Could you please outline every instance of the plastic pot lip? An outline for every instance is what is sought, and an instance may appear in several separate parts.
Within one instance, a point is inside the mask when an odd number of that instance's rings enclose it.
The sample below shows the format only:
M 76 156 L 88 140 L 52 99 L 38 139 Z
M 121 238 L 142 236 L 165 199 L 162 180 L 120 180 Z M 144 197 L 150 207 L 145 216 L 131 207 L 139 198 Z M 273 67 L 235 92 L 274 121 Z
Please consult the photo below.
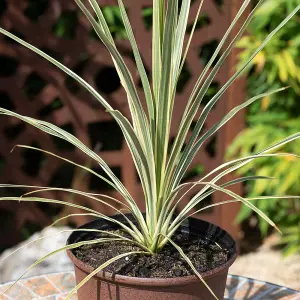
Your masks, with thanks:
M 146 278 L 132 277 L 121 275 L 117 275 L 110 273 L 101 271 L 94 276 L 104 281 L 108 281 L 113 283 L 117 283 L 126 285 L 137 286 L 160 286 L 185 285 L 194 283 L 199 282 L 199 278 L 194 275 L 181 277 L 167 278 Z M 214 269 L 201 274 L 202 278 L 206 280 L 213 277 L 217 276 L 225 272 L 227 273 L 228 270 L 235 260 L 238 254 L 235 254 L 227 263 Z M 74 254 L 69 250 L 67 250 L 67 254 L 75 266 L 88 274 L 95 270 L 74 256 Z
M 194 283 L 199 282 L 199 278 L 195 275 L 186 276 L 182 277 L 164 278 L 145 278 L 133 277 L 109 273 L 109 272 L 100 271 L 95 277 L 96 277 L 104 281 L 126 285 L 135 286 L 160 286 L 160 287 L 164 286 L 185 285 Z M 227 273 L 229 268 L 234 262 L 237 257 L 237 253 L 235 245 L 235 241 L 232 247 L 232 253 L 230 259 L 224 264 L 206 272 L 201 274 L 202 278 L 206 280 L 213 277 L 223 274 L 225 272 Z M 67 254 L 75 266 L 75 268 L 78 268 L 88 274 L 95 270 L 80 260 L 73 254 L 71 250 L 67 250 Z M 215 225 L 211 223 L 197 219 L 192 219 L 203 223 L 207 223 L 216 228 L 220 230 L 224 233 L 226 237 L 234 241 L 232 237 L 227 232 Z M 92 224 L 103 220 L 96 220 L 85 224 L 79 228 L 91 227 Z M 77 232 L 73 232 L 70 236 L 67 242 L 68 245 L 72 236 Z

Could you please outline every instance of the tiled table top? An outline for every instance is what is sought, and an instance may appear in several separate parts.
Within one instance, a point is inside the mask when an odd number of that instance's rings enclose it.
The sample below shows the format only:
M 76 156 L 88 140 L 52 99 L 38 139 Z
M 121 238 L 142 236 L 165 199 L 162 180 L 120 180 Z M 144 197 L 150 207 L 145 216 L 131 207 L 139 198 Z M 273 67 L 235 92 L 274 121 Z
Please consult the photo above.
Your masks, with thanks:
M 7 295 L 0 297 L 1 300 L 39 300 L 43 299 L 54 300 L 64 300 L 69 291 L 75 286 L 75 280 L 73 271 L 64 273 L 50 274 L 24 279 L 20 281 L 7 292 Z M 225 295 L 225 299 L 230 300 L 300 300 L 300 293 L 289 289 L 268 283 L 238 276 L 229 275 L 228 277 Z M 0 296 L 6 288 L 13 283 L 9 283 L 0 285 Z M 77 300 L 77 296 L 73 296 L 72 300 Z

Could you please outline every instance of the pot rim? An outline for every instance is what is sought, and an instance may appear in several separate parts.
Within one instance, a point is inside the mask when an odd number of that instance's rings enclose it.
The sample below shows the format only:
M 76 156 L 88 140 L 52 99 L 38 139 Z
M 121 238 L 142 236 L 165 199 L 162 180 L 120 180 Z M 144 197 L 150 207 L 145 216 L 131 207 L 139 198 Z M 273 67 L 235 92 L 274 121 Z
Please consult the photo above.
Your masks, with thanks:
M 125 276 L 102 271 L 100 271 L 94 276 L 100 279 L 108 282 L 134 286 L 159 286 L 184 285 L 199 282 L 200 279 L 195 275 L 183 276 L 184 277 L 161 278 L 146 278 Z M 226 263 L 211 270 L 205 272 L 201 274 L 202 278 L 206 280 L 212 277 L 214 277 L 228 271 L 229 268 L 233 263 L 237 257 L 236 247 L 234 245 L 234 252 L 231 257 Z M 70 249 L 67 250 L 67 254 L 75 266 L 83 271 L 88 274 L 95 270 L 91 267 L 77 258 Z M 232 239 L 231 235 L 223 229 L 221 230 Z M 81 228 L 95 221 L 80 226 Z M 212 224 L 212 223 L 205 221 L 197 219 L 200 221 Z M 218 226 L 213 224 L 214 226 L 219 228 Z
M 112 283 L 124 284 L 138 286 L 160 286 L 183 285 L 190 284 L 196 282 L 200 282 L 200 279 L 195 275 L 185 276 L 181 277 L 165 278 L 146 278 L 125 276 L 102 271 L 100 271 L 94 276 L 104 281 L 108 281 Z M 210 278 L 221 274 L 228 271 L 229 267 L 233 264 L 237 256 L 236 251 L 231 258 L 224 264 L 220 266 L 201 274 L 202 278 L 206 280 Z M 80 260 L 73 254 L 71 250 L 67 250 L 67 254 L 75 266 L 88 274 L 95 270 Z

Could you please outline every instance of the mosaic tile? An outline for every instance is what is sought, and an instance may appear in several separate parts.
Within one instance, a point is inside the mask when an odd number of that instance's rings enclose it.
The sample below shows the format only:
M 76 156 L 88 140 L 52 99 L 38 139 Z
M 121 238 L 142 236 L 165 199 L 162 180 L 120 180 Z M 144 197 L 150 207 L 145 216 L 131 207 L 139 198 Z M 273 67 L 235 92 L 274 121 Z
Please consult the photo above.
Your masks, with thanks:
M 49 280 L 59 291 L 64 292 L 70 291 L 70 290 L 74 288 L 75 284 L 75 278 L 74 274 L 70 273 L 62 273 L 58 274 L 48 275 L 46 276 Z
M 37 277 L 29 279 L 23 282 L 22 283 L 32 291 L 39 296 L 42 297 L 50 296 L 55 294 L 59 294 L 59 290 L 43 276 L 39 277 Z
M 4 294 L 8 297 L 4 298 L 3 296 L 3 299 L 7 299 L 8 298 L 16 300 L 32 300 L 36 298 L 37 298 L 35 294 L 31 292 L 30 293 L 30 289 L 28 289 L 24 286 L 19 283 L 16 283 L 13 287 L 12 284 L 10 284 L 4 285 L 0 287 L 0 294 L 4 293 L 4 292 L 7 288 L 11 286 L 11 288 Z

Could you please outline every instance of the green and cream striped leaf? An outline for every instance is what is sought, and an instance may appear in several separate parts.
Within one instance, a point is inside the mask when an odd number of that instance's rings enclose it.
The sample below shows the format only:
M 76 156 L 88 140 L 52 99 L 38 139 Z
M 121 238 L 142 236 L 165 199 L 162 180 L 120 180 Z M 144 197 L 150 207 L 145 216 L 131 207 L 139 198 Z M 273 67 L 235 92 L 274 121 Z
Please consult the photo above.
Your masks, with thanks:
M 83 196 L 101 203 L 102 204 L 109 207 L 115 211 L 117 213 L 123 216 L 126 221 L 139 238 L 142 239 L 146 235 L 147 231 L 148 230 L 143 227 L 143 223 L 144 219 L 140 220 L 141 219 L 136 218 L 136 222 L 141 223 L 140 225 L 142 228 L 146 230 L 143 235 L 138 231 L 137 226 L 133 224 L 131 220 L 125 215 L 121 209 L 118 209 L 114 206 L 99 198 L 94 196 L 99 196 L 113 201 L 127 208 L 129 212 L 132 212 L 129 206 L 128 206 L 122 202 L 112 197 L 101 194 L 94 194 L 72 189 L 52 187 L 39 187 L 24 185 L 4 184 L 0 184 L 0 188 L 40 188 L 37 190 L 31 191 L 26 193 L 21 196 L 20 197 L 20 201 L 25 197 L 31 196 L 33 194 L 41 192 L 50 191 L 60 191 Z
M 197 153 L 204 142 L 214 134 L 223 126 L 235 116 L 236 114 L 256 101 L 264 98 L 265 97 L 270 96 L 276 93 L 278 93 L 287 89 L 286 87 L 264 93 L 254 97 L 235 107 L 227 114 L 222 118 L 222 120 L 217 123 L 210 129 L 200 138 L 196 141 L 188 141 L 193 143 L 188 144 L 183 152 L 175 172 L 174 175 L 174 181 L 173 186 L 177 186 L 182 179 L 187 169 Z M 205 120 L 203 120 L 204 125 Z
M 204 83 L 202 83 L 209 69 L 212 65 L 214 61 L 219 53 L 226 39 L 223 39 L 216 50 L 213 56 L 209 62 L 206 66 L 197 83 L 194 90 L 191 95 L 186 109 L 184 114 L 183 121 L 190 124 L 196 115 L 200 105 L 210 86 L 215 77 L 234 47 L 235 47 L 237 41 L 241 38 L 247 27 L 252 20 L 258 8 L 260 7 L 264 0 L 260 0 L 256 6 L 251 12 L 242 26 L 238 33 L 234 38 L 228 47 L 217 62 L 213 69 L 207 77 Z M 204 122 L 199 118 L 193 130 L 192 138 L 191 136 L 189 143 L 192 144 L 198 136 L 203 126 Z M 240 17 L 240 16 L 244 11 L 249 3 L 245 2 L 241 8 L 238 15 L 235 19 L 235 23 Z M 233 27 L 230 27 L 227 33 L 229 34 L 233 29 Z M 201 84 L 201 87 L 199 91 L 198 90 Z
M 132 99 L 132 116 L 134 125 L 137 129 L 136 132 L 138 136 L 135 139 L 135 143 L 130 142 L 128 138 L 129 121 L 120 113 L 111 112 L 112 116 L 117 116 L 116 120 L 120 126 L 124 134 L 129 147 L 133 155 L 138 172 L 140 176 L 147 199 L 149 199 L 149 189 L 151 189 L 149 178 L 147 171 L 149 168 L 148 164 L 152 164 L 152 169 L 154 173 L 155 164 L 153 156 L 152 139 L 150 136 L 149 125 L 145 114 L 142 107 L 130 73 L 115 46 L 106 41 L 100 28 L 86 8 L 80 0 L 76 0 L 76 2 L 83 12 L 87 17 L 98 35 L 111 54 L 118 70 L 120 70 L 119 74 L 125 83 L 123 84 L 128 93 L 128 97 Z M 123 19 L 126 30 L 132 46 L 138 69 L 144 84 L 149 88 L 145 90 L 146 95 L 147 105 L 151 104 L 153 108 L 151 90 L 143 64 L 134 38 L 133 32 L 128 19 L 125 7 L 121 1 L 119 1 L 120 12 Z M 136 147 L 142 146 L 147 156 L 147 159 L 142 159 L 143 163 L 141 167 L 140 160 L 144 154 L 139 151 L 140 155 L 140 159 L 136 157 L 136 151 L 132 150 L 132 144 Z M 98 12 L 97 15 L 102 18 L 100 6 L 94 4 L 94 10 Z M 140 221 L 144 231 L 147 232 L 146 225 L 141 218 Z M 150 120 L 154 121 L 153 110 L 151 112 Z M 130 135 L 131 139 L 134 136 L 133 131 Z M 124 126 L 125 122 L 127 126 Z
M 108 199 L 119 204 L 119 205 L 124 206 L 130 211 L 130 207 L 128 206 L 124 203 L 113 197 L 104 194 L 94 193 L 89 193 L 81 191 L 68 188 L 60 188 L 56 187 L 40 186 L 22 185 L 12 184 L 0 184 L 0 188 L 25 188 L 36 189 L 36 190 L 28 192 L 22 195 L 21 198 L 26 197 L 34 193 L 49 191 L 62 191 L 75 194 L 80 194 L 87 197 L 91 197 L 91 199 L 95 199 L 95 200 L 107 205 L 111 206 L 113 209 L 117 209 L 109 204 L 103 202 L 106 202 L 100 199 L 95 197 L 96 196 Z
M 189 100 L 186 111 L 187 112 L 196 96 L 203 81 L 209 70 L 217 58 L 222 48 L 231 34 L 238 21 L 239 21 L 242 15 L 245 11 L 251 2 L 251 0 L 244 1 L 237 14 L 234 18 L 229 27 L 222 38 L 218 46 L 214 52 L 212 56 L 199 77 L 195 85 Z M 224 62 L 231 49 L 229 46 L 227 49 L 227 55 L 224 53 L 217 63 L 213 70 L 208 78 L 207 82 L 209 87 L 211 82 L 208 84 L 210 76 L 215 77 L 217 71 Z M 252 11 L 250 15 L 251 17 L 246 20 L 242 28 L 246 29 L 247 25 L 249 24 L 247 21 L 252 19 L 253 15 L 260 5 L 259 3 Z M 234 41 L 240 37 L 238 33 L 234 39 L 234 40 Z M 206 89 L 205 85 L 200 89 L 204 90 Z M 233 41 L 230 46 L 231 46 L 235 43 Z M 265 1 L 261 0 L 260 2 Z
M 163 71 L 161 75 L 159 94 L 157 102 L 156 139 L 155 151 L 156 167 L 156 178 L 158 195 L 160 198 L 160 195 L 165 169 L 170 131 L 172 112 L 174 100 L 174 90 L 172 86 L 173 81 L 173 65 L 174 49 L 176 33 L 177 18 L 178 0 L 168 2 L 162 47 L 162 69 Z
M 165 236 L 165 237 L 180 254 L 183 258 L 188 264 L 191 268 L 195 274 L 201 281 L 210 292 L 214 298 L 218 300 L 218 298 L 214 293 L 207 283 L 205 281 L 201 275 L 197 270 L 191 261 L 187 256 L 179 245 L 178 245 L 171 239 L 167 236 Z
M 200 104 L 211 82 L 235 45 L 236 41 L 241 37 L 257 11 L 263 2 L 263 0 L 260 0 L 256 6 L 251 12 L 235 37 L 223 54 L 206 80 L 206 85 L 204 84 L 191 108 L 188 104 L 179 127 L 178 134 L 174 142 L 168 164 L 167 173 L 168 178 L 169 178 L 178 161 L 178 157 L 183 146 L 191 124 L 198 110 Z M 255 56 L 264 46 L 275 33 L 297 12 L 294 11 L 275 29 L 265 41 L 258 49 L 257 53 L 253 55 L 249 62 L 231 78 L 228 83 L 230 84 L 226 87 L 224 86 L 214 98 L 217 102 L 229 86 L 234 82 Z M 189 149 L 198 136 L 210 110 L 214 104 L 211 107 L 209 102 L 206 106 L 208 112 L 203 111 L 194 129 L 193 130 L 193 134 L 187 146 Z M 231 25 L 227 32 L 228 36 L 220 42 L 220 47 L 217 48 L 212 58 L 208 64 L 210 67 L 219 53 L 222 47 L 233 28 Z M 192 103 L 193 99 L 196 94 L 197 86 L 201 84 L 208 70 L 207 67 L 201 75 L 189 100 L 189 103 Z M 245 1 L 237 15 L 233 22 L 238 22 L 239 17 L 245 10 L 249 2 Z M 225 87 L 225 91 L 221 92 L 224 87 Z M 231 81 L 233 78 L 233 82 L 229 83 Z
M 164 8 L 165 0 L 153 0 L 153 19 L 152 42 L 152 76 L 153 88 L 154 100 L 156 104 L 159 97 L 160 83 L 161 79 L 162 63 L 162 46 L 164 27 Z
M 137 45 L 131 25 L 127 14 L 126 9 L 122 0 L 118 0 L 119 5 L 121 14 L 123 21 L 129 40 L 131 44 L 136 63 L 139 73 L 143 87 L 149 115 L 150 121 L 151 135 L 154 135 L 155 131 L 154 132 L 155 124 L 155 113 L 153 100 L 152 95 L 152 93 L 149 81 L 143 62 Z
M 171 217 L 169 216 L 173 216 L 179 203 L 183 200 L 187 193 L 191 191 L 192 189 L 198 185 L 206 185 L 201 182 L 197 181 L 199 182 L 194 182 L 183 184 L 182 183 L 181 189 L 190 184 L 194 185 L 187 191 L 178 199 L 174 205 L 173 204 L 174 200 L 175 202 L 175 197 L 173 197 L 171 202 L 167 203 L 166 213 L 168 216 L 165 221 L 165 222 L 161 227 L 161 232 L 165 234 L 167 234 L 168 230 L 172 232 L 176 231 L 180 224 L 186 220 L 186 218 L 184 215 L 178 216 L 175 219 L 172 225 L 169 225 L 171 221 Z M 273 177 L 263 176 L 245 176 L 247 177 L 243 177 L 235 179 L 220 185 L 220 187 L 226 187 L 239 183 L 252 180 L 270 180 L 274 179 Z M 199 194 L 197 198 L 197 202 L 195 203 L 191 209 L 201 202 L 203 200 L 215 192 L 215 190 L 210 190 L 202 194 Z
M 211 183 L 205 183 L 209 186 L 217 191 L 223 192 L 224 193 L 230 196 L 235 199 L 240 201 L 245 205 L 251 209 L 255 212 L 266 221 L 273 227 L 277 229 L 279 232 L 279 230 L 274 222 L 263 212 L 250 202 L 244 198 L 233 192 L 229 190 L 216 185 Z M 192 204 L 194 202 L 196 202 L 197 197 L 193 197 L 191 200 Z
M 30 241 L 19 247 L 5 256 L 0 259 L 0 262 L 4 261 L 21 250 L 26 248 L 31 245 L 37 242 L 45 239 L 49 239 L 54 237 L 65 233 L 80 232 L 87 232 L 102 233 L 109 236 L 116 237 L 128 242 L 135 243 L 140 247 L 141 247 L 141 245 L 125 237 L 112 232 L 102 230 L 94 229 L 66 229 L 47 235 L 43 235 L 40 237 Z M 89 216 L 92 214 L 76 214 L 76 216 L 80 215 Z M 47 227 L 42 231 L 44 232 L 49 228 L 53 226 L 54 225 L 52 225 Z
M 220 185 L 220 187 L 227 187 L 235 184 L 240 183 L 247 181 L 256 180 L 271 180 L 275 179 L 274 177 L 264 176 L 247 176 L 243 177 L 237 178 L 225 183 Z M 194 182 L 183 184 L 181 188 L 182 188 L 188 185 L 188 184 L 192 184 L 192 187 L 187 190 L 177 201 L 175 205 L 175 210 L 181 200 L 183 200 L 186 195 L 193 189 L 199 185 L 203 185 L 201 181 L 196 181 L 198 182 Z M 198 201 L 196 205 L 202 200 L 204 199 L 214 192 L 215 191 L 210 190 L 210 191 L 205 193 L 201 195 L 199 195 L 199 199 L 201 197 L 200 201 Z
M 189 13 L 191 4 L 191 0 L 185 0 L 187 1 L 182 1 L 176 32 L 175 42 L 174 49 L 173 66 L 174 64 L 173 71 L 173 79 L 176 80 L 173 84 L 174 85 L 176 84 L 180 74 L 180 64 L 181 62 L 184 43 L 185 37 L 188 21 Z
M 198 181 L 195 185 L 202 182 L 214 173 L 215 173 L 218 168 L 218 170 L 230 165 L 234 164 L 235 165 L 225 170 L 216 176 L 210 183 L 215 183 L 223 177 L 228 174 L 238 169 L 244 165 L 248 163 L 249 163 L 255 159 L 263 157 L 291 157 L 300 158 L 300 156 L 299 156 L 292 154 L 286 153 L 264 154 L 260 154 L 259 152 L 259 154 L 238 159 L 228 162 L 220 166 L 214 170 Z M 273 150 L 295 139 L 300 137 L 300 134 L 296 135 L 293 135 L 285 140 L 278 143 L 273 146 L 268 148 L 261 153 L 264 153 Z M 195 198 L 203 194 L 210 186 L 208 183 L 202 190 L 197 193 L 191 201 Z M 190 204 L 192 203 L 188 203 L 186 207 L 183 210 L 183 214 L 185 214 L 194 206 Z
M 94 11 L 95 12 L 102 30 L 106 36 L 109 40 L 111 44 L 115 46 L 115 43 L 110 31 L 109 27 L 107 23 L 100 7 L 96 0 L 89 0 L 89 2 Z
M 194 216 L 196 214 L 200 213 L 205 210 L 218 206 L 227 204 L 241 202 L 240 200 L 234 199 L 233 200 L 229 200 L 223 201 L 209 205 L 206 206 L 194 212 L 186 217 L 187 218 Z M 266 196 L 264 197 L 246 198 L 244 198 L 248 201 L 263 200 L 284 199 L 282 200 L 296 199 L 300 199 L 300 196 Z
M 210 184 L 214 184 L 223 177 L 228 174 L 238 169 L 248 163 L 249 163 L 255 159 L 262 157 L 291 157 L 300 158 L 300 157 L 294 154 L 286 153 L 264 154 L 265 153 L 276 149 L 281 147 L 286 144 L 300 137 L 300 133 L 297 133 L 290 136 L 283 140 L 278 142 L 267 148 L 263 150 L 258 154 L 242 158 L 237 159 L 223 164 L 212 171 L 197 182 L 193 184 L 193 185 L 186 193 L 188 192 L 195 186 L 203 183 L 204 179 L 206 179 L 216 172 L 232 164 L 235 165 L 225 170 L 219 174 L 208 184 L 204 184 L 204 188 L 201 189 L 182 210 L 169 227 L 173 229 L 178 223 L 182 218 L 185 215 L 203 199 L 211 193 L 203 194 L 210 188 Z M 195 201 L 191 204 L 192 201 L 198 197 L 198 201 Z M 179 189 L 184 185 L 180 185 L 177 189 Z
M 21 39 L 4 29 L 0 27 L 0 33 L 1 33 L 15 41 L 25 47 L 39 55 L 49 62 L 51 63 L 60 69 L 75 80 L 76 81 L 83 87 L 92 95 L 93 95 L 98 102 L 102 104 L 104 108 L 108 110 L 112 110 L 113 109 L 109 104 L 95 89 L 79 76 L 71 70 L 64 65 L 47 54 L 39 49 Z
M 46 154 L 57 158 L 61 160 L 71 164 L 99 178 L 99 179 L 104 181 L 116 190 L 118 190 L 117 189 L 113 182 L 102 176 L 96 172 L 91 169 L 87 167 L 76 163 L 68 159 L 58 155 L 52 152 L 48 151 L 38 148 L 32 146 L 22 145 L 17 145 L 11 150 L 13 151 L 15 147 L 28 149 L 41 152 Z
M 285 157 L 283 156 L 291 157 L 300 158 L 300 156 L 293 154 L 286 153 L 264 154 L 265 153 L 276 149 L 281 147 L 286 144 L 300 137 L 300 133 L 296 133 L 279 142 L 278 142 L 255 155 L 237 159 L 223 164 L 212 171 L 196 183 L 195 184 L 202 182 L 210 176 L 219 170 L 223 169 L 227 166 L 234 164 L 235 165 L 223 171 L 214 178 L 210 183 L 214 184 L 223 177 L 235 171 L 243 166 L 248 163 L 249 163 L 255 159 L 262 157 Z M 191 201 L 195 198 L 200 196 L 210 187 L 209 184 L 197 193 Z M 189 204 L 181 211 L 182 215 L 186 215 L 193 206 Z M 173 223 L 178 222 L 179 218 L 178 216 Z M 199 198 L 200 202 L 203 198 Z M 170 227 L 174 226 L 172 224 Z
M 155 169 L 151 162 L 144 152 L 140 144 L 140 142 L 133 129 L 131 125 L 126 118 L 125 119 L 119 111 L 113 111 L 110 113 L 114 115 L 123 133 L 128 145 L 132 155 L 138 173 L 143 187 L 146 204 L 147 211 L 148 227 L 154 227 L 151 223 L 153 220 L 153 209 L 156 209 L 155 203 L 156 195 L 155 173 Z M 141 222 L 140 226 L 144 227 L 146 225 Z M 148 231 L 144 228 L 146 233 Z
M 57 219 L 51 224 L 45 227 L 44 230 L 45 231 L 50 228 L 55 226 L 63 221 L 73 217 L 79 217 L 83 216 L 92 217 L 99 217 L 95 214 L 91 213 L 72 213 L 74 214 L 69 214 L 64 216 Z
M 137 242 L 141 243 L 145 243 L 144 238 L 140 232 L 137 236 L 136 232 L 126 225 L 119 221 L 105 215 L 99 212 L 87 207 L 72 203 L 58 200 L 38 197 L 28 197 L 24 198 L 18 197 L 0 197 L 0 201 L 10 201 L 27 202 L 31 202 L 48 203 L 57 204 L 72 207 L 97 215 L 98 217 L 110 222 L 114 223 L 118 225 L 134 238 Z M 136 227 L 135 230 L 139 230 Z
M 79 76 L 59 62 L 48 55 L 42 51 L 26 42 L 0 27 L 0 32 L 5 35 L 19 43 L 25 47 L 40 55 L 41 56 L 59 68 L 79 83 L 91 93 L 107 110 L 112 111 L 112 107 L 105 101 L 97 91 Z M 16 117 L 23 120 L 28 123 L 36 127 L 41 129 L 39 125 L 34 119 L 30 118 L 25 119 L 25 117 L 1 108 L 0 110 L 0 114 L 4 114 Z M 128 192 L 124 191 L 125 187 L 119 182 L 117 183 L 115 189 L 121 187 L 122 192 L 119 190 L 120 193 L 127 198 L 131 197 Z M 104 166 L 104 171 L 110 173 L 109 177 L 110 176 L 115 177 L 114 180 L 119 181 L 116 177 L 109 168 L 103 160 Z M 44 128 L 42 130 L 46 132 L 55 136 L 62 137 L 55 134 L 55 131 L 50 131 Z M 88 149 L 89 155 L 92 159 L 95 155 L 91 155 L 92 150 Z
M 202 82 L 207 74 L 213 63 L 219 54 L 228 36 L 227 34 L 224 37 L 217 48 L 209 62 L 206 66 L 203 72 L 200 76 L 198 82 L 197 82 L 189 100 L 190 104 L 195 98 L 195 102 L 200 104 L 202 101 L 210 85 L 215 77 L 234 47 L 236 46 L 236 42 L 242 37 L 245 31 L 252 20 L 254 18 L 255 14 L 262 4 L 263 4 L 264 0 L 259 0 L 257 4 L 254 8 L 250 13 L 241 27 L 229 45 L 216 63 L 203 85 Z M 233 22 L 236 23 L 240 18 L 247 8 L 249 1 L 248 1 L 243 4 Z M 234 27 L 230 27 L 226 33 L 230 34 Z M 197 91 L 199 91 L 197 95 Z
M 187 153 L 190 153 L 194 143 L 200 132 L 209 113 L 213 107 L 217 102 L 224 94 L 227 90 L 233 83 L 242 73 L 247 67 L 255 57 L 266 45 L 271 39 L 300 9 L 300 4 L 293 11 L 293 12 L 288 15 L 267 37 L 262 43 L 255 51 L 243 66 L 236 72 L 209 102 L 204 108 L 200 115 L 200 116 L 193 131 L 192 136 L 189 141 L 181 158 L 187 156 Z M 183 164 L 182 160 L 180 159 L 179 165 Z
M 201 179 L 201 181 L 202 181 L 211 175 L 217 171 L 215 170 L 219 170 L 227 166 L 236 163 L 235 165 L 223 171 L 214 178 L 211 182 L 215 183 L 223 177 L 235 171 L 245 165 L 249 163 L 255 159 L 259 156 L 265 155 L 265 153 L 274 151 L 275 150 L 299 138 L 300 138 L 300 133 L 295 133 L 280 141 L 275 143 L 259 152 L 255 155 L 254 156 L 250 156 L 247 158 L 242 158 L 238 159 L 225 163 L 221 165 Z M 267 155 L 271 156 L 282 156 L 287 155 L 293 157 L 299 158 L 299 156 L 294 154 L 280 154 L 274 153 L 276 154 L 267 154 Z
M 178 82 L 178 81 L 183 69 L 184 65 L 185 62 L 188 54 L 193 37 L 197 24 L 200 14 L 204 1 L 205 0 L 201 0 L 197 11 L 195 19 L 193 23 L 192 29 L 188 40 L 185 49 L 184 53 L 182 57 L 180 66 L 177 77 L 176 82 L 176 86 Z
M 224 193 L 228 195 L 237 200 L 238 200 L 251 209 L 255 212 L 266 221 L 273 227 L 279 231 L 280 231 L 274 222 L 263 212 L 245 198 L 244 198 L 229 190 L 215 184 L 208 182 L 203 182 L 204 185 L 208 186 L 217 191 L 223 192 Z M 178 228 L 178 222 L 176 225 L 177 220 L 179 219 L 183 220 L 185 217 L 185 212 L 184 214 L 183 211 L 179 213 L 178 217 L 174 220 L 169 228 L 168 235 L 168 236 L 172 236 L 176 230 L 177 226 Z M 192 207 L 197 204 L 197 199 L 198 193 L 196 197 L 195 195 L 191 200 L 190 203 L 193 203 Z M 161 243 L 163 244 L 166 242 L 164 241 Z
M 178 132 L 171 150 L 171 154 L 168 163 L 167 172 L 167 176 L 170 176 L 170 174 L 173 170 L 178 159 L 178 157 L 183 146 L 192 122 L 199 108 L 201 101 L 198 103 L 195 101 L 194 105 L 190 108 L 195 96 L 197 91 L 209 69 L 217 57 L 221 49 L 228 38 L 237 21 L 238 21 L 240 17 L 247 7 L 250 1 L 248 0 L 243 3 L 243 4 L 234 20 L 220 42 L 212 57 L 198 79 L 196 84 L 190 97 L 179 126 Z M 201 9 L 204 1 L 201 1 L 199 7 L 196 20 L 193 25 L 193 29 L 192 33 L 194 32 Z M 185 59 L 187 55 L 187 51 L 189 48 L 191 41 L 192 36 L 191 34 L 183 60 L 181 67 L 181 71 L 182 70 Z M 219 62 L 220 67 L 223 64 Z M 231 48 L 228 52 L 230 53 Z M 246 26 L 243 27 L 246 28 Z
M 152 142 L 150 134 L 150 128 L 148 120 L 140 100 L 130 72 L 127 67 L 122 57 L 116 48 L 109 40 L 99 25 L 85 6 L 81 0 L 74 0 L 78 6 L 82 11 L 85 15 L 93 27 L 96 33 L 99 37 L 111 55 L 115 64 L 123 86 L 127 93 L 129 106 L 131 111 L 132 119 L 136 132 L 140 139 L 144 149 L 149 152 L 152 148 Z
M 20 197 L 21 198 L 27 197 L 40 192 L 51 191 L 60 191 L 83 196 L 96 201 L 112 209 L 117 213 L 123 216 L 123 217 L 130 226 L 135 233 L 142 239 L 143 239 L 143 237 L 141 233 L 137 230 L 137 226 L 133 224 L 129 218 L 124 214 L 122 210 L 118 209 L 114 206 L 99 198 L 94 196 L 91 194 L 87 193 L 77 190 L 72 189 L 56 188 L 52 188 L 48 187 L 50 188 L 45 188 L 28 192 Z M 111 200 L 113 200 L 121 205 L 125 205 L 122 202 L 110 197 L 105 197 L 104 195 L 104 198 L 108 198 Z M 130 212 L 131 212 L 131 209 L 127 206 L 126 206 Z M 138 223 L 139 222 L 141 220 L 137 219 Z
M 223 187 L 228 187 L 232 185 L 249 181 L 258 180 L 273 180 L 276 178 L 265 176 L 244 176 L 246 177 L 241 177 L 230 181 L 220 185 L 220 187 L 225 188 Z M 197 199 L 197 203 L 193 206 L 195 207 L 202 201 L 209 196 L 215 192 L 216 191 L 211 189 L 203 194 L 198 196 Z M 182 218 L 184 219 L 179 219 L 178 223 L 180 224 L 181 223 L 185 221 L 189 216 L 189 215 Z M 183 197 L 182 197 L 177 201 L 178 202 L 174 205 L 177 206 L 180 201 L 181 201 Z
M 48 258 L 54 255 L 63 251 L 74 249 L 80 247 L 84 245 L 89 245 L 107 242 L 116 241 L 122 241 L 125 239 L 117 238 L 100 238 L 102 239 L 97 239 L 88 241 L 84 241 L 67 245 L 52 252 L 44 256 L 38 260 L 34 263 L 14 281 L 14 283 L 6 288 L 2 294 L 3 295 L 4 295 L 20 280 L 32 269 L 39 264 Z
M 141 213 L 137 207 L 135 202 L 125 187 L 121 182 L 115 175 L 107 164 L 106 162 L 74 136 L 66 131 L 50 123 L 31 118 L 24 116 L 18 114 L 2 108 L 0 108 L 0 114 L 12 116 L 22 120 L 43 131 L 49 134 L 60 138 L 65 140 L 69 142 L 93 159 L 98 163 L 110 178 L 113 182 L 117 191 L 121 194 L 131 207 L 133 213 L 141 219 Z

